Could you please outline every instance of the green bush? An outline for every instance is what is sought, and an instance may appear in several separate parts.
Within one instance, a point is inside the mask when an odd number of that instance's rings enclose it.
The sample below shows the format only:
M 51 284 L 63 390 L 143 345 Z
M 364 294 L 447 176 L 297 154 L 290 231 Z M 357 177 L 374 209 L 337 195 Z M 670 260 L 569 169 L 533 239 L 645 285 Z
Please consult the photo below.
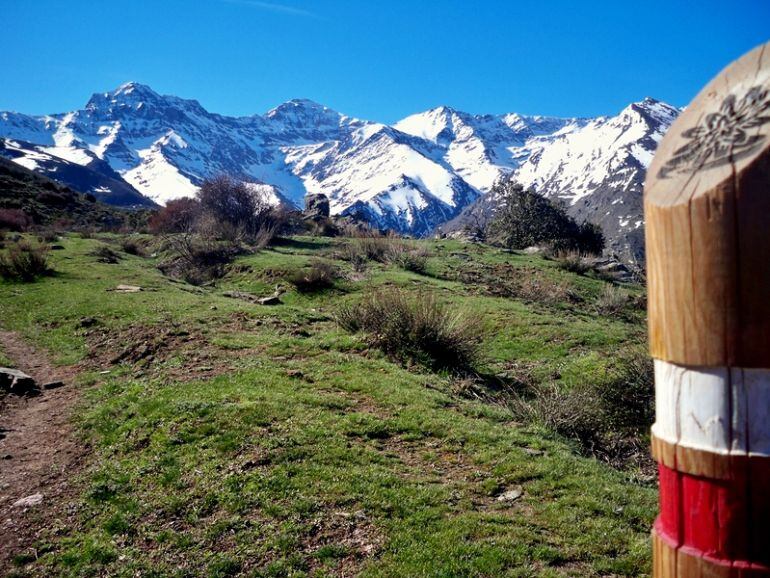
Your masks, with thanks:
M 49 274 L 52 272 L 48 262 L 48 249 L 42 246 L 32 244 L 27 241 L 21 240 L 9 246 L 0 257 L 0 278 L 27 282 L 34 281 L 37 277 Z
M 456 372 L 469 372 L 479 361 L 482 338 L 481 329 L 478 320 L 452 312 L 438 302 L 432 293 L 420 293 L 412 295 L 402 289 L 390 289 L 375 292 L 357 303 L 341 307 L 336 316 L 340 326 L 351 332 L 365 332 L 371 344 L 403 362 L 414 362 L 434 370 L 444 370 Z
M 547 244 L 559 251 L 577 251 L 585 253 L 597 254 L 602 252 L 605 242 L 601 227 L 588 223 L 579 224 L 560 206 L 531 190 L 527 190 L 513 180 L 497 182 L 490 193 L 500 198 L 501 202 L 486 230 L 486 236 L 492 243 L 511 249 L 519 249 L 542 244 Z

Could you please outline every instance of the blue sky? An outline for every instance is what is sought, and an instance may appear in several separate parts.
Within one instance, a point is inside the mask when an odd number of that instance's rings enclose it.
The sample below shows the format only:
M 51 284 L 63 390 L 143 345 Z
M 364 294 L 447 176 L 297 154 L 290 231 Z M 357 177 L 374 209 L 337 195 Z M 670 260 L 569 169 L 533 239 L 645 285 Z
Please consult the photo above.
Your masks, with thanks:
M 194 98 L 210 111 L 233 115 L 262 113 L 290 98 L 309 98 L 353 116 L 387 122 L 442 104 L 475 113 L 514 112 L 568 116 L 584 116 L 613 113 L 648 95 L 682 106 L 721 68 L 751 48 L 770 39 L 770 0 L 641 1 L 637 2 L 518 0 L 499 1 L 339 0 L 147 0 L 0 0 L 3 64 L 0 86 L 0 109 L 40 114 L 81 108 L 93 92 L 107 91 L 130 79 L 145 83 L 162 93 Z

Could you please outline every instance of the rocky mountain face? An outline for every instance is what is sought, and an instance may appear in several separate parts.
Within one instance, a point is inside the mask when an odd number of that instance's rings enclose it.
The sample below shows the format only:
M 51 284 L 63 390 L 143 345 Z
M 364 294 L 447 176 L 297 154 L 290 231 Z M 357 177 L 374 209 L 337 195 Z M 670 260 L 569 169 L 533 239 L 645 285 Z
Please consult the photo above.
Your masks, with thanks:
M 473 116 L 444 107 L 406 118 L 395 127 L 433 142 L 443 150 L 443 159 L 478 190 L 487 193 L 498 178 L 513 178 L 529 188 L 566 206 L 568 212 L 579 221 L 588 220 L 601 225 L 608 240 L 608 250 L 631 262 L 644 261 L 642 187 L 646 169 L 662 136 L 679 113 L 677 108 L 649 98 L 628 106 L 616 116 L 591 119 L 564 119 L 545 117 L 529 117 L 513 114 L 499 116 Z M 472 215 L 475 222 L 485 213 L 493 213 L 500 201 L 493 196 L 484 195 L 441 229 L 448 231 L 467 225 Z
M 644 173 L 658 141 L 679 110 L 651 99 L 630 105 L 617 116 L 585 119 L 517 115 L 472 115 L 444 107 L 413 115 L 391 126 L 349 117 L 308 100 L 291 100 L 262 115 L 234 118 L 207 112 L 197 101 L 159 95 L 144 84 L 128 83 L 111 92 L 94 94 L 83 109 L 68 113 L 36 117 L 10 112 L 0 113 L 0 137 L 6 138 L 0 154 L 56 178 L 52 166 L 46 167 L 41 155 L 80 165 L 119 182 L 158 203 L 193 193 L 204 178 L 223 172 L 253 184 L 276 199 L 302 207 L 304 195 L 322 193 L 329 197 L 331 214 L 352 214 L 366 219 L 377 226 L 415 235 L 426 235 L 483 196 L 500 177 L 513 177 L 544 195 L 564 201 L 573 215 L 601 223 L 611 241 L 611 250 L 638 259 L 642 249 L 637 239 L 642 229 L 641 189 Z M 85 191 L 124 198 L 114 185 L 94 185 Z

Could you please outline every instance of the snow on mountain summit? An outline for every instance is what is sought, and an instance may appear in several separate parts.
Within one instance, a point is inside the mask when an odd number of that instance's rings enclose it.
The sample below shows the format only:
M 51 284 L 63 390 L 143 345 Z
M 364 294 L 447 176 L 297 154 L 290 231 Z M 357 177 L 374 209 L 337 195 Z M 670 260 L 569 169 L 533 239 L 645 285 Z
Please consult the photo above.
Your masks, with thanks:
M 651 97 L 629 105 L 616 116 L 587 119 L 519 115 L 474 115 L 444 106 L 410 116 L 391 126 L 350 117 L 309 99 L 292 99 L 259 116 L 231 117 L 208 112 L 196 101 L 158 93 L 144 83 L 128 82 L 111 91 L 93 94 L 83 109 L 64 114 L 32 116 L 9 112 L 0 112 L 0 137 L 33 143 L 38 151 L 92 168 L 103 162 L 120 178 L 157 202 L 192 194 L 204 178 L 224 172 L 259 187 L 267 187 L 283 200 L 301 206 L 306 192 L 328 194 L 334 213 L 356 212 L 378 225 L 417 235 L 426 234 L 489 190 L 498 178 L 512 176 L 545 195 L 565 200 L 576 214 L 601 222 L 611 237 L 620 239 L 612 248 L 621 251 L 636 251 L 623 235 L 641 228 L 641 182 L 659 139 L 680 111 Z

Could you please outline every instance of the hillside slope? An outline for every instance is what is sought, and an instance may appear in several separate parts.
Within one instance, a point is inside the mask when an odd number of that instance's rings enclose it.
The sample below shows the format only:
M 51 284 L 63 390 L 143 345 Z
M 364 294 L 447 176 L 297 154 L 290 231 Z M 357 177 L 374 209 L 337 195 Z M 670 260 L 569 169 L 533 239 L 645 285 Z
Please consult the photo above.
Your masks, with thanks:
M 129 214 L 97 201 L 94 197 L 89 197 L 42 175 L 8 160 L 0 156 L 0 208 L 21 210 L 37 224 L 44 225 L 56 222 L 66 223 L 73 227 L 91 226 L 114 227 L 119 225 L 129 218 Z
M 296 238 L 257 254 L 241 256 L 218 284 L 196 288 L 160 275 L 157 259 L 125 255 L 117 265 L 99 262 L 93 251 L 120 238 L 83 239 L 72 235 L 52 257 L 57 275 L 27 286 L 0 282 L 0 308 L 5 329 L 19 332 L 80 373 L 79 437 L 92 449 L 81 470 L 69 471 L 75 491 L 60 508 L 30 510 L 42 524 L 33 542 L 22 546 L 10 571 L 29 576 L 75 575 L 308 576 L 472 576 L 492 578 L 530 576 L 642 576 L 650 570 L 649 528 L 656 508 L 655 481 L 634 471 L 620 471 L 577 452 L 577 446 L 535 422 L 523 421 L 500 396 L 532 383 L 566 392 L 591 384 L 610 384 L 628 351 L 645 348 L 644 315 L 630 302 L 623 315 L 606 315 L 598 306 L 608 284 L 599 278 L 569 274 L 552 261 L 453 242 L 420 242 L 417 246 L 429 255 L 425 275 L 369 261 L 363 273 L 340 259 L 349 240 Z M 482 373 L 494 388 L 399 363 L 375 349 L 362 335 L 343 332 L 334 319 L 342 306 L 393 286 L 411 294 L 430 293 L 453 311 L 466 311 L 484 322 Z M 286 279 L 319 259 L 340 271 L 331 289 L 300 294 Z M 242 296 L 271 294 L 277 283 L 289 288 L 276 306 L 260 306 Z M 531 293 L 506 293 L 525 280 L 532 280 Z M 114 291 L 120 283 L 144 288 L 136 293 Z M 0 510 L 5 511 L 18 496 L 1 496 Z

